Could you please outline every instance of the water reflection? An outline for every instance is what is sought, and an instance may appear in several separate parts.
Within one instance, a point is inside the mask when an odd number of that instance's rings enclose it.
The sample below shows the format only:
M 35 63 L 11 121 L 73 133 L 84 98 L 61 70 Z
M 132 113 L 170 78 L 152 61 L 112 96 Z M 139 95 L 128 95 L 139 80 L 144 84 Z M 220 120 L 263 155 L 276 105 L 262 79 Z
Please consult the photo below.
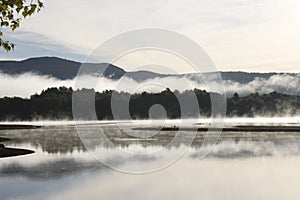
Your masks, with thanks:
M 44 152 L 50 154 L 71 154 L 74 152 L 86 152 L 86 150 L 78 135 L 74 126 L 54 126 L 40 129 L 30 130 L 0 130 L 0 137 L 11 139 L 3 142 L 7 146 L 22 146 L 25 144 L 30 146 L 35 149 L 40 149 Z M 120 130 L 115 126 L 102 127 L 104 130 L 107 137 L 113 142 L 114 146 L 111 146 L 98 140 L 94 143 L 95 137 L 95 132 L 92 131 L 93 126 L 85 126 L 87 134 L 90 139 L 94 151 L 99 147 L 108 149 L 117 147 L 127 149 L 132 145 L 139 145 L 145 148 L 150 147 L 179 148 L 184 142 L 186 135 L 181 138 L 182 139 L 168 147 L 167 146 L 174 137 L 177 132 L 167 131 L 169 132 L 161 132 L 150 138 L 147 137 L 147 134 L 152 135 L 152 131 L 136 131 L 132 130 L 132 132 L 137 132 L 132 135 L 143 135 L 142 138 L 136 138 L 129 136 Z M 227 147 L 238 148 L 246 142 L 260 146 L 273 144 L 273 148 L 280 148 L 292 145 L 298 145 L 300 140 L 300 134 L 293 132 L 256 132 L 227 132 L 222 134 L 218 140 L 217 146 L 226 143 L 231 142 Z M 198 132 L 191 146 L 192 149 L 199 149 L 203 141 L 205 132 Z M 231 144 L 232 141 L 236 144 Z
M 31 166 L 22 165 L 22 163 L 18 162 L 13 162 L 2 166 L 0 172 L 0 177 L 23 177 L 35 179 L 45 179 L 45 180 L 62 178 L 62 177 L 71 175 L 85 171 L 93 171 L 97 170 L 98 171 L 108 168 L 97 162 L 80 162 L 70 158 L 69 159 L 65 159 L 49 161 L 37 163 Z
M 185 156 L 172 166 L 156 173 L 136 177 L 116 172 L 96 161 L 84 147 L 77 134 L 74 126 L 51 126 L 46 128 L 33 130 L 0 130 L 0 137 L 12 139 L 4 142 L 5 146 L 33 149 L 36 153 L 32 155 L 0 159 L 0 188 L 1 200 L 12 199 L 80 199 L 84 198 L 99 199 L 99 191 L 104 199 L 123 199 L 127 194 L 133 199 L 147 198 L 141 190 L 149 194 L 152 198 L 165 199 L 181 199 L 187 197 L 191 199 L 199 199 L 199 194 L 206 199 L 254 199 L 264 192 L 256 187 L 255 183 L 259 181 L 266 190 L 265 196 L 270 197 L 275 193 L 279 198 L 284 195 L 273 191 L 282 189 L 283 193 L 291 199 L 295 199 L 298 190 L 293 190 L 299 182 L 300 175 L 296 169 L 300 163 L 300 135 L 296 133 L 250 133 L 244 132 L 230 133 L 223 133 L 215 147 L 205 160 L 199 160 L 198 155 L 203 139 L 203 133 L 199 133 Z M 136 139 L 124 134 L 114 126 L 110 125 L 104 127 L 109 137 L 116 146 L 114 147 L 95 142 L 92 154 L 104 154 L 107 159 L 112 159 L 116 164 L 131 167 L 135 165 L 144 166 L 150 166 L 154 163 L 167 158 L 178 149 L 185 148 L 179 142 L 169 147 L 165 154 L 146 158 L 142 156 L 132 157 L 120 157 L 116 150 L 118 148 L 128 151 L 143 152 L 152 152 L 160 149 L 168 144 L 175 132 L 161 133 L 150 139 Z M 258 193 L 251 198 L 235 191 L 240 190 L 244 193 L 251 192 L 249 186 Z M 294 179 L 290 182 L 286 181 L 294 174 Z M 231 181 L 232 187 L 228 186 L 227 181 Z M 291 188 L 286 188 L 284 184 L 289 184 Z M 214 188 L 220 190 L 215 195 Z M 114 188 L 118 188 L 118 192 L 114 192 Z M 166 190 L 159 194 L 162 189 Z M 146 131 L 141 134 L 148 134 Z M 93 141 L 93 134 L 90 139 Z M 89 130 L 90 126 L 85 126 Z
M 74 127 L 47 127 L 45 128 L 29 130 L 12 130 L 0 131 L 0 135 L 7 138 L 12 139 L 4 143 L 8 146 L 9 145 L 17 146 L 18 145 L 29 144 L 35 149 L 40 149 L 44 152 L 51 154 L 63 153 L 61 154 L 71 153 L 74 151 L 86 151 L 82 143 L 77 135 L 76 131 Z
M 96 160 L 87 152 L 78 135 L 74 126 L 50 126 L 42 129 L 26 130 L 10 130 L 0 131 L 0 136 L 12 139 L 5 142 L 5 146 L 22 147 L 32 149 L 36 151 L 35 155 L 18 158 L 1 160 L 0 167 L 0 176 L 4 177 L 17 176 L 23 176 L 31 178 L 38 178 L 42 179 L 49 178 L 57 178 L 84 171 L 98 170 L 106 167 Z M 300 155 L 300 135 L 296 133 L 254 133 L 240 132 L 230 133 L 231 132 L 222 134 L 214 148 L 208 156 L 209 158 L 237 159 L 241 158 L 275 156 L 296 156 Z M 128 162 L 136 161 L 143 162 L 154 162 L 169 157 L 177 150 L 185 147 L 179 142 L 167 147 L 169 151 L 158 156 L 150 156 L 136 155 L 129 157 L 123 157 L 118 154 L 117 147 L 125 151 L 142 152 L 153 152 L 158 151 L 166 146 L 177 132 L 162 132 L 151 138 L 137 139 L 130 137 L 122 132 L 115 126 L 103 126 L 108 136 L 116 146 L 112 146 L 93 140 L 93 131 L 90 136 L 93 147 L 93 154 L 97 155 L 101 154 L 105 159 L 109 159 L 119 165 L 123 165 Z M 194 159 L 198 159 L 198 151 L 203 141 L 204 134 L 199 132 L 186 155 Z M 84 126 L 87 131 L 91 130 L 91 126 Z M 140 134 L 147 134 L 147 130 Z

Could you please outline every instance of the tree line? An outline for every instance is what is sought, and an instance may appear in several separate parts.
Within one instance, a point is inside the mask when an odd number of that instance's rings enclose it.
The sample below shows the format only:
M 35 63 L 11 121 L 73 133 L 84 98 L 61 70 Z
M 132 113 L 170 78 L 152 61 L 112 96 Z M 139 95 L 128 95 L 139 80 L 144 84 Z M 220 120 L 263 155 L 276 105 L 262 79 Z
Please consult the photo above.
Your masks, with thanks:
M 158 104 L 164 108 L 166 116 L 159 112 L 155 113 L 150 117 L 155 118 L 166 117 L 172 119 L 184 117 L 199 117 L 199 111 L 193 106 L 185 106 L 185 112 L 181 114 L 180 99 L 184 99 L 184 103 L 189 102 L 189 98 L 196 97 L 198 101 L 198 107 L 202 117 L 209 117 L 211 114 L 211 96 L 213 95 L 215 99 L 220 99 L 220 103 L 225 97 L 218 94 L 196 89 L 182 92 L 174 91 L 167 89 L 158 93 L 151 93 L 145 92 L 132 95 L 128 93 L 109 90 L 101 92 L 95 92 L 91 89 L 84 89 L 75 91 L 71 88 L 62 87 L 58 88 L 50 88 L 41 92 L 40 94 L 33 94 L 30 98 L 8 97 L 0 98 L 0 121 L 33 120 L 39 120 L 48 119 L 52 120 L 73 119 L 72 106 L 72 96 L 74 92 L 78 95 L 93 95 L 95 102 L 94 107 L 96 114 L 98 120 L 126 119 L 129 117 L 121 114 L 117 116 L 112 114 L 111 100 L 113 95 L 117 102 L 117 109 L 129 109 L 130 117 L 134 119 L 149 119 L 149 111 L 152 106 Z M 226 115 L 229 117 L 237 116 L 241 117 L 268 116 L 293 116 L 299 114 L 300 108 L 300 96 L 295 96 L 274 92 L 261 95 L 257 93 L 241 97 L 236 92 L 233 96 L 226 99 L 227 103 Z M 88 115 L 90 111 L 83 106 L 82 113 L 86 112 L 85 119 L 89 119 Z

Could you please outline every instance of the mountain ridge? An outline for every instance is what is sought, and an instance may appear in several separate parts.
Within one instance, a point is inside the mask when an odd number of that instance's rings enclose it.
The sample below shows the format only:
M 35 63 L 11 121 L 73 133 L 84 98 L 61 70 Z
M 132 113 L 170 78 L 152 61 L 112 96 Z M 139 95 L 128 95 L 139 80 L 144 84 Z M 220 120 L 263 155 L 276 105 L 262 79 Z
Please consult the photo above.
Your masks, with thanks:
M 0 72 L 11 75 L 17 75 L 25 73 L 34 73 L 40 75 L 45 75 L 57 78 L 57 79 L 64 80 L 71 79 L 75 78 L 80 67 L 83 63 L 71 60 L 61 58 L 57 57 L 35 57 L 26 59 L 19 61 L 14 61 L 10 60 L 4 61 L 0 61 Z M 112 64 L 102 63 L 84 63 L 91 71 L 87 72 L 94 72 L 103 73 L 105 77 L 113 79 L 119 79 L 123 76 L 134 79 L 136 81 L 140 82 L 148 79 L 170 77 L 175 77 L 188 76 L 192 77 L 198 74 L 195 73 L 181 74 L 162 74 L 144 70 L 140 71 L 127 71 L 117 66 Z M 294 76 L 299 73 L 280 73 L 272 72 L 266 73 L 254 72 L 232 71 L 220 71 L 223 80 L 229 80 L 245 84 L 250 82 L 257 78 L 262 78 L 267 79 L 275 75 L 281 75 L 285 74 Z M 107 67 L 107 68 L 104 72 L 103 70 Z M 209 72 L 205 74 L 211 74 Z

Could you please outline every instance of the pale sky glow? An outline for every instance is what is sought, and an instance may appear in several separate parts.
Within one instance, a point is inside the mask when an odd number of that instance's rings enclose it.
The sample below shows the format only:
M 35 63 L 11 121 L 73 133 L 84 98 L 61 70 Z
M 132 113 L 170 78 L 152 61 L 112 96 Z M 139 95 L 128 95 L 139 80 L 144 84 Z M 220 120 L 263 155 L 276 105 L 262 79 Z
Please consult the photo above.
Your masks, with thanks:
M 16 42 L 16 52 L 8 53 L 0 50 L 0 59 L 21 59 L 40 56 L 57 56 L 79 61 L 83 61 L 90 52 L 104 41 L 117 34 L 139 28 L 156 27 L 168 29 L 182 33 L 198 43 L 208 54 L 212 58 L 219 70 L 224 71 L 252 71 L 267 72 L 271 71 L 292 72 L 300 72 L 300 38 L 300 0 L 183 0 L 172 0 L 158 1 L 136 0 L 131 1 L 113 0 L 109 1 L 97 0 L 84 1 L 80 0 L 44 0 L 45 8 L 38 14 L 26 20 L 18 30 L 13 33 L 7 32 L 6 38 Z M 178 64 L 173 66 L 177 72 L 190 72 L 187 68 Z M 129 61 L 122 65 L 127 71 L 135 68 Z

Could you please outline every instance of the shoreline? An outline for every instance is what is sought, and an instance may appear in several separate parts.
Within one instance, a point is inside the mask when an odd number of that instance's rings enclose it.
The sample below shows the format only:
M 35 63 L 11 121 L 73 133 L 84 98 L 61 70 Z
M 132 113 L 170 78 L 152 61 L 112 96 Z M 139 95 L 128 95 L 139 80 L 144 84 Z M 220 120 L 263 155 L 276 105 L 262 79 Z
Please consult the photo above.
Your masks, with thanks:
M 13 124 L 0 124 L 0 130 L 11 130 L 26 129 L 38 129 L 42 127 L 42 126 L 33 125 L 29 125 Z
M 0 158 L 15 157 L 25 155 L 36 153 L 34 151 L 26 149 L 12 148 L 7 148 L 2 144 L 0 144 Z
M 148 126 L 147 124 L 140 124 L 141 127 L 132 128 L 132 130 L 151 131 L 179 131 L 177 130 L 185 131 L 194 131 L 196 130 L 200 132 L 205 132 L 209 130 L 212 131 L 235 132 L 300 132 L 300 125 L 297 123 L 284 123 L 287 125 L 281 124 L 261 124 L 263 125 L 255 124 L 249 124 L 245 125 L 237 123 L 233 124 L 229 123 L 222 128 L 218 127 L 210 127 L 208 123 L 192 123 L 187 126 L 179 126 L 175 120 L 173 124 L 166 125 L 162 127 L 157 125 Z M 34 129 L 38 129 L 49 126 L 67 126 L 72 125 L 70 126 L 82 125 L 86 126 L 93 125 L 97 125 L 116 124 L 120 123 L 129 124 L 133 122 L 120 121 L 116 122 L 117 121 L 107 121 L 103 122 L 99 121 L 90 122 L 86 121 L 88 122 L 77 124 L 68 123 L 64 124 L 46 124 L 42 125 L 32 124 L 13 124 L 15 123 L 7 124 L 0 124 L 0 130 L 19 130 L 23 129 L 27 130 Z M 8 138 L 4 138 L 0 136 L 0 142 L 9 140 Z
M 246 125 L 244 126 L 236 126 L 220 128 L 208 127 L 183 127 L 181 128 L 176 126 L 172 127 L 149 127 L 133 128 L 133 130 L 156 131 L 194 131 L 203 132 L 212 131 L 233 132 L 300 132 L 300 126 L 282 126 L 278 125 L 270 126 L 262 126 L 250 125 Z

